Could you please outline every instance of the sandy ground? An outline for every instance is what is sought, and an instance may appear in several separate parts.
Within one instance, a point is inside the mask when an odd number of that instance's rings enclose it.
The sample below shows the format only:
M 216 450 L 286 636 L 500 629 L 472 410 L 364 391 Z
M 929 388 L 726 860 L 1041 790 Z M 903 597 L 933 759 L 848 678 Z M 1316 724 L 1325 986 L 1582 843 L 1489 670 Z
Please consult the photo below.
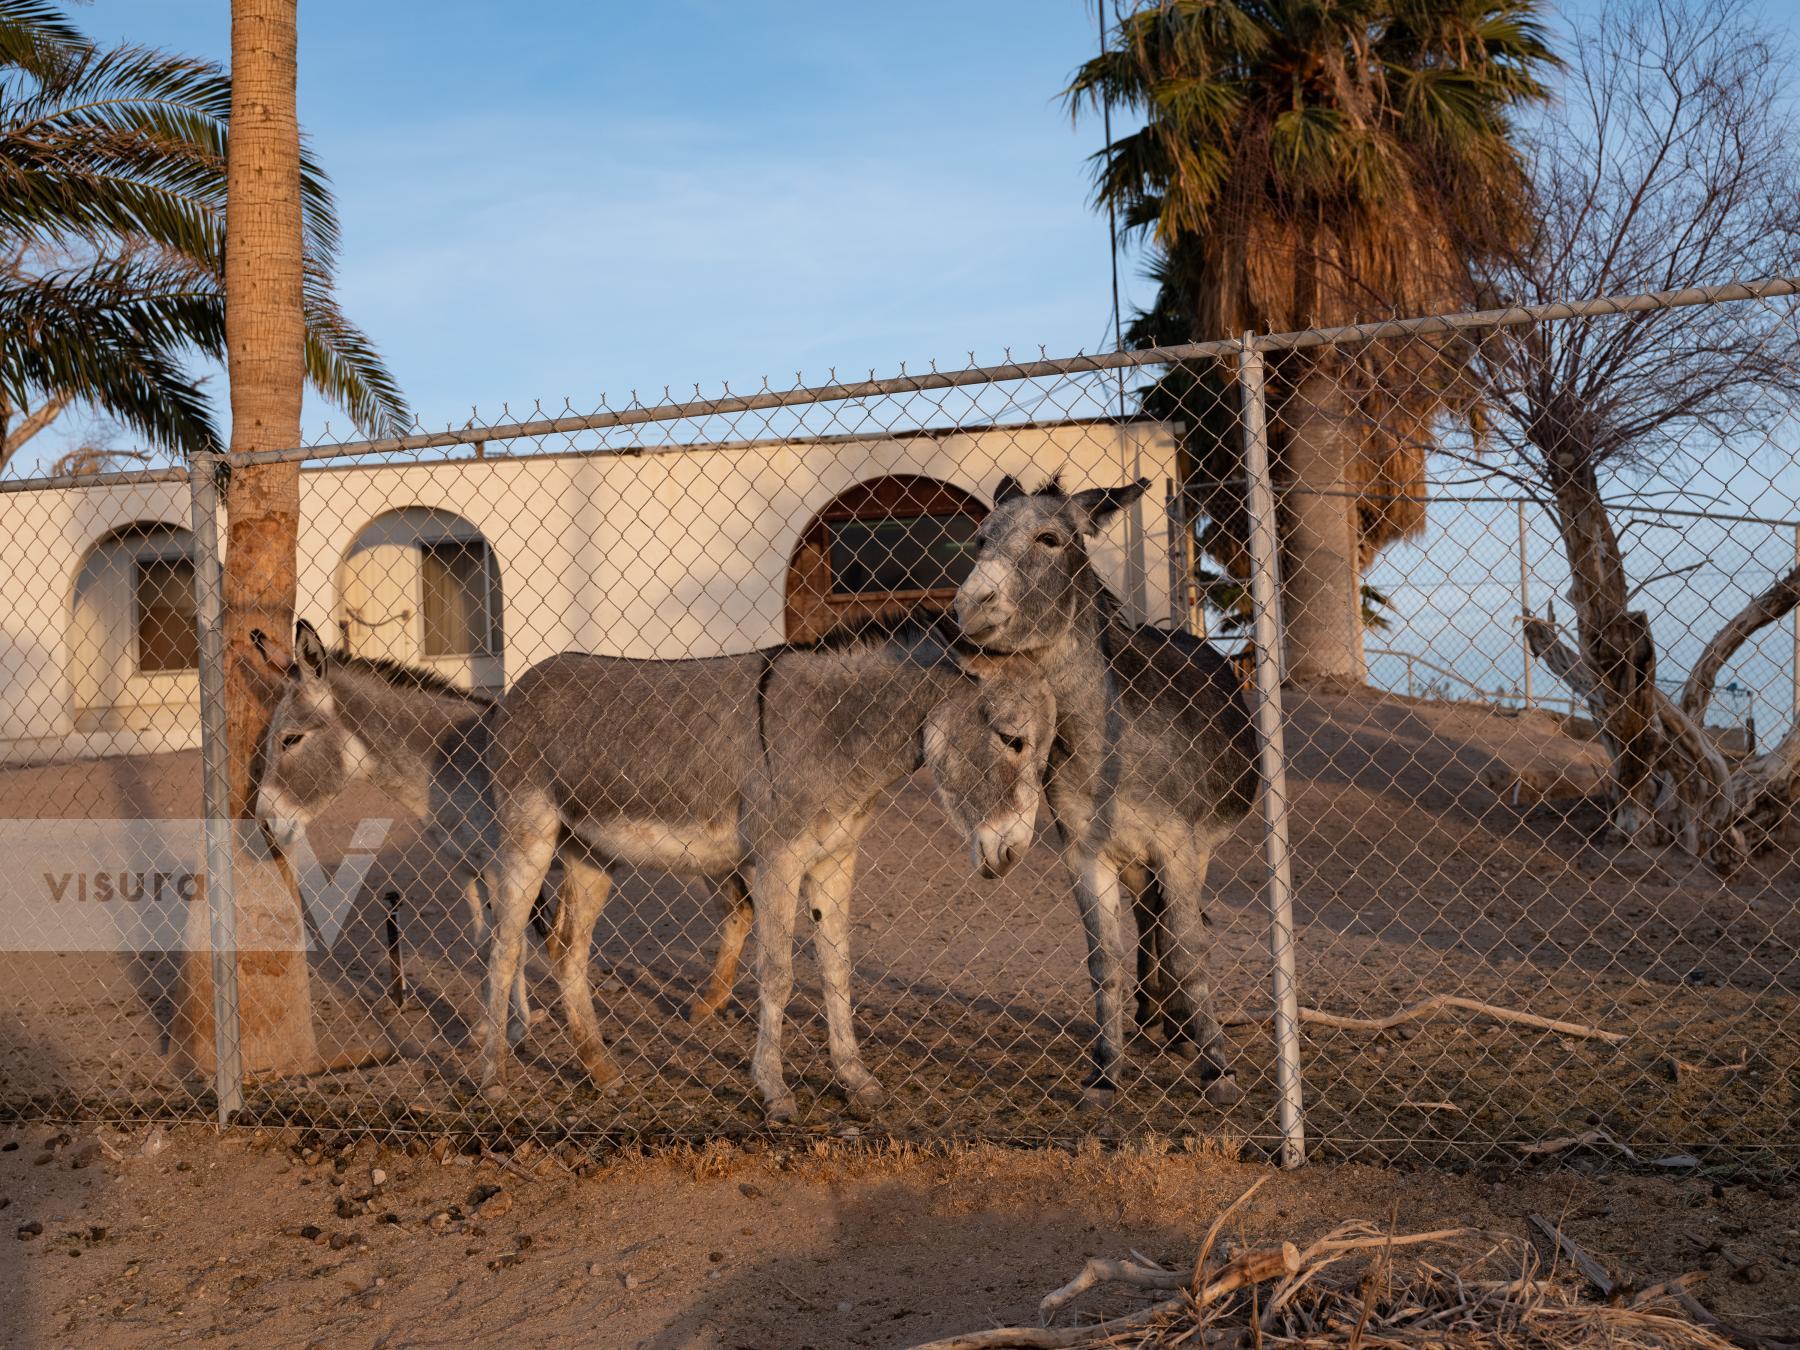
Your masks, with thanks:
M 1590 761 L 1596 753 L 1549 718 L 1361 693 L 1296 696 L 1290 715 L 1301 989 L 1306 1005 L 1341 1013 L 1384 1015 L 1433 994 L 1450 993 L 1630 1034 L 1622 1045 L 1451 1015 L 1383 1034 L 1309 1028 L 1303 1041 L 1310 1135 L 1323 1158 L 1466 1159 L 1516 1155 L 1512 1147 L 1599 1126 L 1648 1156 L 1685 1150 L 1775 1173 L 1799 1164 L 1800 872 L 1789 845 L 1727 885 L 1675 852 L 1657 857 L 1603 843 L 1595 804 L 1512 805 L 1481 780 L 1498 765 Z M 511 1104 L 496 1112 L 471 1091 L 480 957 L 455 885 L 410 822 L 396 825 L 342 936 L 315 964 L 314 1005 L 324 1047 L 394 1051 L 385 1066 L 251 1093 L 254 1118 L 326 1128 L 380 1124 L 429 1133 L 458 1129 L 542 1142 L 750 1136 L 761 1127 L 747 1072 L 754 982 L 746 970 L 726 1014 L 692 1029 L 679 1014 L 709 965 L 717 921 L 709 888 L 664 877 L 621 877 L 596 942 L 599 1010 L 626 1079 L 606 1098 L 590 1090 L 553 1015 L 523 1045 Z M 1225 1117 L 1199 1099 L 1183 1056 L 1140 1044 L 1113 1113 L 1077 1111 L 1091 1019 L 1080 931 L 1054 852 L 1046 840 L 1001 884 L 979 883 L 920 781 L 896 789 L 866 843 L 853 908 L 858 1022 L 868 1061 L 891 1095 L 870 1131 L 901 1139 L 1227 1138 L 1266 1148 L 1275 1135 L 1273 1057 L 1266 1025 L 1249 1021 L 1229 1033 L 1249 1097 Z M 121 1118 L 196 1109 L 195 1088 L 167 1070 L 170 960 L 73 955 L 0 956 L 0 1107 Z M 0 773 L 0 812 L 24 816 L 190 815 L 198 809 L 194 756 L 166 756 Z M 1250 1016 L 1268 1007 L 1266 923 L 1260 905 L 1260 826 L 1254 817 L 1234 832 L 1213 864 L 1213 960 L 1222 1015 Z M 786 1051 L 808 1125 L 835 1130 L 846 1118 L 830 1081 L 811 959 L 804 953 Z M 410 1003 L 389 1004 L 383 894 L 399 893 Z M 313 835 L 328 858 L 362 815 L 392 812 L 377 796 L 349 795 Z M 541 948 L 529 963 L 535 999 L 548 1006 L 556 994 Z
M 892 1146 L 869 1154 L 822 1142 L 749 1153 L 722 1145 L 654 1157 L 622 1156 L 580 1178 L 540 1155 L 506 1162 L 355 1147 L 310 1149 L 305 1139 L 179 1128 L 146 1147 L 147 1131 L 60 1131 L 28 1126 L 0 1137 L 0 1338 L 17 1345 L 161 1345 L 176 1340 L 260 1345 L 430 1346 L 490 1343 L 681 1347 L 896 1346 L 991 1325 L 1035 1321 L 1036 1299 L 1077 1272 L 1088 1255 L 1140 1252 L 1170 1265 L 1189 1262 L 1205 1226 L 1267 1168 L 1203 1154 L 960 1148 L 934 1156 Z M 1235 1242 L 1304 1241 L 1349 1218 L 1392 1219 L 1403 1230 L 1460 1225 L 1521 1237 L 1533 1211 L 1559 1222 L 1621 1281 L 1642 1286 L 1684 1271 L 1709 1271 L 1698 1292 L 1715 1313 L 1770 1334 L 1800 1320 L 1800 1216 L 1787 1189 L 1630 1175 L 1392 1170 L 1350 1165 L 1276 1174 L 1225 1232 Z M 1088 1296 L 1089 1311 L 1120 1312 L 1138 1304 L 1120 1292 Z

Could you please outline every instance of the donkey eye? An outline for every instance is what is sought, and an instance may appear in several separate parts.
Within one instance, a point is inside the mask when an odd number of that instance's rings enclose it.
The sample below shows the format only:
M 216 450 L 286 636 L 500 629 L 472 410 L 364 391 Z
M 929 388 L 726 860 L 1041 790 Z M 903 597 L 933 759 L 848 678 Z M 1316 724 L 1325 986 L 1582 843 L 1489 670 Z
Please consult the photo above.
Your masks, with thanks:
M 282 735 L 280 739 L 280 746 L 282 750 L 289 750 L 300 744 L 306 734 L 302 732 L 290 732 Z
M 1003 744 L 1012 752 L 1016 754 L 1023 754 L 1027 747 L 1027 741 L 1023 736 L 1009 735 L 1005 733 L 996 733 L 1000 738 Z
M 1048 548 L 1057 549 L 1064 547 L 1065 541 L 1060 535 L 1049 531 L 1039 532 L 1036 537 L 1035 542 Z

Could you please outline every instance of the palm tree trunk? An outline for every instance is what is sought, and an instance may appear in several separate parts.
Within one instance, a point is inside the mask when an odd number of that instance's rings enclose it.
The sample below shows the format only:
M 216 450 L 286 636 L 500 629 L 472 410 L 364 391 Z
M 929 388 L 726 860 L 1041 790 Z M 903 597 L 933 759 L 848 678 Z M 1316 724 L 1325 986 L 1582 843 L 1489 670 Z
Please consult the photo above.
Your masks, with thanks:
M 235 453 L 291 447 L 299 442 L 304 372 L 301 185 L 296 98 L 297 0 L 232 0 L 232 104 L 227 170 L 226 326 L 232 419 L 230 449 Z M 227 493 L 228 537 L 225 565 L 226 713 L 233 817 L 242 820 L 253 816 L 254 765 L 269 716 L 263 686 L 251 679 L 251 629 L 286 638 L 292 631 L 295 604 L 299 466 L 285 464 L 234 470 Z M 267 1076 L 312 1071 L 321 1065 L 312 1023 L 309 978 L 299 898 L 287 869 L 250 857 L 240 849 L 233 861 L 237 912 L 239 1016 L 245 1074 Z M 209 957 L 197 952 L 184 965 L 183 1017 L 189 1061 L 209 1071 L 214 1053 Z
M 1288 489 L 1284 496 L 1285 553 L 1283 605 L 1289 676 L 1303 680 L 1333 679 L 1360 683 L 1363 678 L 1353 513 L 1347 473 L 1350 448 L 1345 395 L 1329 364 L 1314 360 L 1275 414 L 1284 434 Z

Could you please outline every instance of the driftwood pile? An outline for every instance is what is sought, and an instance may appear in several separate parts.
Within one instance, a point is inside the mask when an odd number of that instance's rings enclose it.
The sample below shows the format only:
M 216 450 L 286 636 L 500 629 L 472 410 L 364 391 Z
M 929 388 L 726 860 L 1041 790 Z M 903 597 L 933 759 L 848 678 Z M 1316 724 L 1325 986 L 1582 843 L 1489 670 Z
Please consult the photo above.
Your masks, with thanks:
M 1315 1242 L 1233 1250 L 1221 1239 L 1226 1222 L 1267 1180 L 1258 1180 L 1212 1223 L 1190 1269 L 1168 1269 L 1135 1252 L 1129 1260 L 1093 1259 L 1074 1278 L 1040 1300 L 1040 1326 L 995 1328 L 936 1340 L 914 1350 L 1045 1350 L 1075 1347 L 1354 1347 L 1358 1350 L 1419 1350 L 1423 1347 L 1571 1350 L 1581 1347 L 1644 1347 L 1671 1350 L 1795 1350 L 1800 1347 L 1730 1327 L 1710 1314 L 1688 1291 L 1702 1276 L 1688 1275 L 1636 1291 L 1618 1286 L 1602 1265 L 1548 1221 L 1532 1216 L 1550 1252 L 1547 1261 L 1531 1243 L 1460 1228 L 1402 1234 L 1361 1221 L 1343 1224 Z M 1082 1324 L 1072 1320 L 1078 1298 L 1104 1285 L 1164 1297 L 1136 1311 Z M 1439 1249 L 1435 1260 L 1426 1260 L 1421 1249 Z M 1345 1278 L 1353 1260 L 1361 1275 Z

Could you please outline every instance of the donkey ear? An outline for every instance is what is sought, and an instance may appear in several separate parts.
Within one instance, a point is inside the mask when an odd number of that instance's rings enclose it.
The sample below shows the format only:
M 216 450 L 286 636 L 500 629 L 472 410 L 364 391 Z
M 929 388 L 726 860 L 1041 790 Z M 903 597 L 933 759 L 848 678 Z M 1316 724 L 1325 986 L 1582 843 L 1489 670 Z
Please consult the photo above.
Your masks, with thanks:
M 295 637 L 295 654 L 301 670 L 311 678 L 323 678 L 327 658 L 325 648 L 316 631 L 308 621 L 303 619 L 296 622 Z
M 293 674 L 293 666 L 288 653 L 259 629 L 252 629 L 249 638 L 255 654 L 254 659 L 240 648 L 234 649 L 231 654 L 238 666 L 257 687 L 265 698 L 272 700 L 278 698 Z
M 1142 478 L 1132 483 L 1116 487 L 1083 490 L 1072 495 L 1069 500 L 1075 513 L 1079 531 L 1086 535 L 1096 535 L 1122 510 L 1136 502 L 1150 488 L 1150 479 Z
M 1008 474 L 1002 477 L 996 487 L 994 497 L 994 502 L 997 506 L 1013 498 L 1028 495 L 1022 483 L 1012 475 Z

